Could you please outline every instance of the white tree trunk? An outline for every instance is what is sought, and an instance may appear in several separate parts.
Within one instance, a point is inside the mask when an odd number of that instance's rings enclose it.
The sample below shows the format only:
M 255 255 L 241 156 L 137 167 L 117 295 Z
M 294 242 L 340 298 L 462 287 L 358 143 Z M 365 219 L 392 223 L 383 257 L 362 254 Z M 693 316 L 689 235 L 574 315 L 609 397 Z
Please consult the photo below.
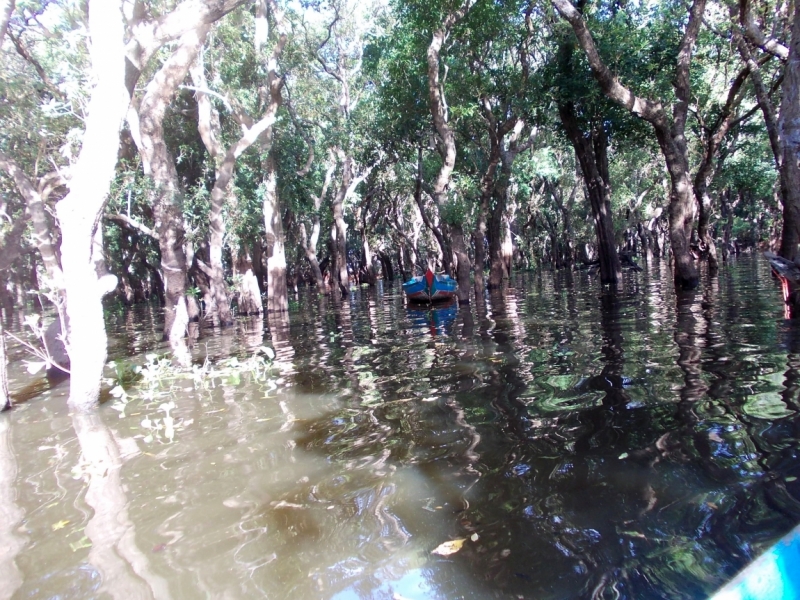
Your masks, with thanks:
M 71 363 L 71 374 L 69 404 L 74 408 L 86 409 L 95 405 L 98 399 L 102 372 L 107 354 L 107 342 L 101 298 L 116 285 L 110 276 L 98 277 L 93 260 L 93 240 L 116 167 L 120 131 L 129 101 L 125 87 L 124 38 L 125 34 L 121 0 L 91 0 L 89 15 L 92 67 L 97 84 L 92 92 L 82 147 L 69 184 L 69 194 L 55 206 L 62 231 L 62 265 L 67 303 L 67 346 Z
M 0 0 L 0 49 L 2 46 L 7 29 L 8 23 L 15 7 L 15 0 Z

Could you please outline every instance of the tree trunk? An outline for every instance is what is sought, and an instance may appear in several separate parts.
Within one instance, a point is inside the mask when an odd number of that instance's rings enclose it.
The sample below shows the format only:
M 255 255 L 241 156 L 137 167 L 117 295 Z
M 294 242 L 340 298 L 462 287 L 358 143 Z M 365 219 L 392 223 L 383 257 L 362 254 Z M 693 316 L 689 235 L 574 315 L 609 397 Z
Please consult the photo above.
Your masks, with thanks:
M 381 267 L 383 279 L 390 282 L 393 282 L 395 278 L 391 255 L 386 253 L 384 250 L 378 251 L 378 257 L 381 263 Z
M 782 161 L 780 172 L 784 192 L 783 227 L 780 256 L 794 261 L 800 258 L 800 192 L 800 4 L 796 3 L 794 11 L 791 43 L 782 86 L 782 96 L 779 123 L 781 142 Z
M 513 251 L 508 216 L 508 190 L 514 161 L 519 153 L 531 147 L 535 139 L 534 133 L 523 144 L 519 144 L 519 137 L 525 125 L 524 121 L 513 115 L 501 122 L 497 121 L 489 101 L 484 98 L 483 105 L 484 116 L 489 125 L 489 137 L 490 141 L 489 164 L 481 183 L 481 207 L 479 215 L 479 227 L 482 219 L 488 216 L 488 229 L 490 264 L 489 288 L 499 288 L 510 275 Z M 488 207 L 490 197 L 494 199 L 491 212 Z M 497 176 L 498 163 L 501 168 Z
M 139 110 L 139 116 L 144 172 L 153 180 L 152 203 L 161 256 L 161 268 L 165 291 L 165 309 L 164 338 L 169 340 L 174 355 L 179 365 L 188 366 L 191 358 L 185 339 L 189 318 L 187 292 L 187 263 L 184 249 L 183 198 L 184 194 L 176 169 L 174 159 L 167 148 L 164 136 L 163 121 L 166 109 L 176 90 L 187 74 L 206 38 L 210 25 L 205 24 L 182 35 L 177 47 L 147 86 Z
M 673 156 L 666 160 L 668 170 L 671 176 L 671 185 L 669 211 L 669 238 L 674 260 L 674 279 L 676 287 L 683 289 L 695 289 L 699 283 L 699 279 L 690 246 L 693 224 L 695 200 L 685 157 Z M 659 136 L 662 140 L 667 141 L 664 136 Z M 664 152 L 665 144 L 661 148 Z
M 301 246 L 308 261 L 318 290 L 325 293 L 329 292 L 327 284 L 324 280 L 317 255 L 317 246 L 321 228 L 319 211 L 332 179 L 336 164 L 333 155 L 331 154 L 322 189 L 318 196 L 313 197 L 314 203 L 314 210 L 312 218 L 311 235 L 307 235 L 306 229 L 304 224 L 300 223 L 300 230 Z
M 474 258 L 474 284 L 476 299 L 482 298 L 485 291 L 485 266 L 486 258 L 485 243 L 487 227 L 484 208 L 482 205 L 479 210 L 476 228 L 473 234 Z
M 332 209 L 334 222 L 331 231 L 331 248 L 332 252 L 331 269 L 332 278 L 335 287 L 337 287 L 343 297 L 349 293 L 349 277 L 347 265 L 347 224 L 344 218 L 344 200 L 352 180 L 352 159 L 349 155 L 345 155 L 342 164 L 342 178 L 334 198 Z
M 432 39 L 427 51 L 427 78 L 430 109 L 438 136 L 437 149 L 442 159 L 442 164 L 432 187 L 432 197 L 441 214 L 444 214 L 447 200 L 447 192 L 456 160 L 456 148 L 455 137 L 448 123 L 448 118 L 444 96 L 443 84 L 440 80 L 440 54 L 442 46 L 454 25 L 465 16 L 470 7 L 468 0 L 463 6 L 445 16 L 440 28 L 433 32 Z M 460 242 L 461 248 L 455 251 L 463 254 L 463 259 L 467 261 L 462 264 L 462 257 L 459 257 L 460 268 L 458 276 L 468 278 L 463 281 L 459 278 L 459 303 L 469 303 L 469 276 L 470 268 L 468 256 L 463 251 L 463 231 Z M 443 252 L 443 267 L 446 273 L 451 273 L 452 257 L 443 240 L 439 239 Z
M 508 120 L 501 125 L 497 123 L 488 100 L 483 101 L 484 115 L 488 124 L 488 130 L 490 146 L 487 168 L 481 180 L 481 196 L 475 232 L 473 232 L 475 264 L 475 283 L 476 299 L 483 297 L 485 289 L 484 275 L 486 259 L 485 245 L 487 236 L 491 239 L 491 233 L 489 229 L 489 206 L 495 187 L 495 179 L 497 168 L 501 161 L 501 150 L 502 138 L 509 129 L 508 124 L 512 121 Z M 489 252 L 491 257 L 492 248 L 490 244 Z
M 267 310 L 271 313 L 283 313 L 288 311 L 288 294 L 286 277 L 285 237 L 283 228 L 281 208 L 277 188 L 277 176 L 274 158 L 271 154 L 264 165 L 265 170 L 263 183 L 264 191 L 263 207 L 266 235 L 269 245 L 271 242 L 271 251 L 267 262 L 268 268 Z
M 15 7 L 15 0 L 0 0 L 0 49 L 2 47 L 8 24 Z
M 444 214 L 447 201 L 447 192 L 456 162 L 456 143 L 455 136 L 450 128 L 444 96 L 444 87 L 439 77 L 439 55 L 452 27 L 466 15 L 472 5 L 467 1 L 462 6 L 446 15 L 440 28 L 434 31 L 427 53 L 428 71 L 428 94 L 433 121 L 438 137 L 438 150 L 442 160 L 442 165 L 433 183 L 432 195 L 440 214 Z M 458 300 L 460 304 L 469 304 L 470 271 L 472 270 L 464 241 L 464 233 L 460 223 L 448 223 L 451 235 L 452 251 L 458 261 L 458 268 L 456 275 L 458 282 Z M 445 272 L 451 272 L 452 257 L 443 244 L 443 264 Z M 445 240 L 439 240 L 440 245 Z
M 714 277 L 718 272 L 719 266 L 714 238 L 710 231 L 709 224 L 710 215 L 712 208 L 712 201 L 708 193 L 708 188 L 714 176 L 715 172 L 722 164 L 723 156 L 718 157 L 720 146 L 732 123 L 733 111 L 740 101 L 739 94 L 751 71 L 752 66 L 749 62 L 733 81 L 729 90 L 726 102 L 720 113 L 716 118 L 713 126 L 709 127 L 703 125 L 703 134 L 700 139 L 704 144 L 703 155 L 694 178 L 694 194 L 698 204 L 698 236 L 700 243 L 701 251 L 708 261 L 710 275 Z
M 124 56 L 124 23 L 121 1 L 92 0 L 90 5 L 89 26 L 92 40 L 91 53 L 93 71 L 97 85 L 92 92 L 82 147 L 70 179 L 68 195 L 55 206 L 62 232 L 61 255 L 67 303 L 67 349 L 70 357 L 71 371 L 69 405 L 83 411 L 95 406 L 98 400 L 103 368 L 107 354 L 107 340 L 101 298 L 116 287 L 116 278 L 97 268 L 98 254 L 95 245 L 101 216 L 115 172 L 120 130 L 127 110 L 128 99 L 124 84 L 125 67 Z
M 363 266 L 363 270 L 365 274 L 368 285 L 373 288 L 377 286 L 377 273 L 373 261 L 373 257 L 365 227 L 362 231 Z
M 5 341 L 5 335 L 2 320 L 2 315 L 0 315 L 0 411 L 6 410 L 11 408 L 11 402 L 9 392 L 7 368 L 8 364 Z
M 414 196 L 415 202 L 419 211 L 420 217 L 427 228 L 433 235 L 437 243 L 440 253 L 440 260 L 446 273 L 450 275 L 450 267 L 452 263 L 452 249 L 443 231 L 444 227 L 437 226 L 431 219 L 426 210 L 422 197 L 422 189 L 423 185 L 422 174 L 422 169 L 423 153 L 421 144 L 418 148 L 418 157 Z M 412 258 L 412 265 L 416 268 L 418 254 L 416 246 L 417 236 L 415 236 L 412 248 L 414 256 Z M 415 271 L 412 267 L 412 276 Z M 449 255 L 450 259 L 446 259 Z
M 17 190 L 25 201 L 30 217 L 34 240 L 49 280 L 49 285 L 58 290 L 63 289 L 63 275 L 57 250 L 53 240 L 50 222 L 45 206 L 44 200 L 32 182 L 12 158 L 0 151 L 0 167 L 14 180 Z
M 459 223 L 449 225 L 453 253 L 456 259 L 456 277 L 458 284 L 458 294 L 459 304 L 469 304 L 470 300 L 470 291 L 471 283 L 470 279 L 471 265 L 465 242 L 462 225 Z
M 227 327 L 233 324 L 230 302 L 223 264 L 223 254 L 226 231 L 224 213 L 225 205 L 229 204 L 231 191 L 229 185 L 235 164 L 236 156 L 224 150 L 220 141 L 221 129 L 219 115 L 204 90 L 208 89 L 202 49 L 190 69 L 192 81 L 197 91 L 195 95 L 198 107 L 198 130 L 205 147 L 215 164 L 215 183 L 210 196 L 209 227 L 207 243 L 208 251 L 208 265 L 197 263 L 207 278 L 207 296 L 205 300 L 205 318 L 216 325 Z
M 238 252 L 232 250 L 232 259 L 234 272 L 239 278 L 239 288 L 237 299 L 238 311 L 239 315 L 245 315 L 249 316 L 262 314 L 263 310 L 260 288 L 254 267 L 254 262 L 248 249 L 245 245 L 241 245 Z
M 305 225 L 301 223 L 300 228 L 301 247 L 308 262 L 317 288 L 320 292 L 328 293 L 326 282 L 325 282 L 316 252 L 317 241 L 320 233 L 320 225 L 319 216 L 315 215 L 313 224 L 311 237 L 309 238 L 306 232 Z
M 495 196 L 495 206 L 490 216 L 488 232 L 489 244 L 490 274 L 489 272 L 489 289 L 499 289 L 507 278 L 505 270 L 505 264 L 502 254 L 502 212 L 504 209 L 504 203 Z M 508 186 L 502 186 L 500 192 L 504 194 Z
M 610 183 L 608 179 L 607 146 L 607 137 L 595 127 L 588 137 L 580 130 L 573 103 L 564 103 L 558 106 L 561 121 L 571 142 L 578 160 L 592 211 L 600 266 L 600 279 L 603 284 L 616 285 L 622 278 L 621 265 L 615 242 L 610 197 Z
M 704 186 L 699 196 L 696 189 L 696 196 L 698 203 L 698 236 L 701 246 L 701 250 L 707 258 L 709 270 L 709 275 L 714 276 L 719 272 L 719 263 L 717 258 L 716 245 L 710 229 L 709 220 L 711 211 L 712 202 L 707 192 L 707 188 Z

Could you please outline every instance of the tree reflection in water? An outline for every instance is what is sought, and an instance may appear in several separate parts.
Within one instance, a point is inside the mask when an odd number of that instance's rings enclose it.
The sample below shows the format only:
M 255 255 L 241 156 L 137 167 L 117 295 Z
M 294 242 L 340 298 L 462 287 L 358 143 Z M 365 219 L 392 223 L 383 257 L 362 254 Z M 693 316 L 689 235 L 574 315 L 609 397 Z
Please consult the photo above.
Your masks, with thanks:
M 11 598 L 22 583 L 22 577 L 16 562 L 17 555 L 25 547 L 25 542 L 18 534 L 16 530 L 24 516 L 24 511 L 16 503 L 16 493 L 17 465 L 10 434 L 10 424 L 6 415 L 1 415 L 0 420 L 0 599 L 5 600 Z
M 140 598 L 167 599 L 171 597 L 167 583 L 163 578 L 153 573 L 148 560 L 136 543 L 134 526 L 128 515 L 128 500 L 121 484 L 120 471 L 123 463 L 117 442 L 99 414 L 75 412 L 72 416 L 72 423 L 80 445 L 83 473 L 88 478 L 85 501 L 95 512 L 84 529 L 90 542 L 89 561 L 101 574 L 100 590 L 115 598 L 125 599 Z

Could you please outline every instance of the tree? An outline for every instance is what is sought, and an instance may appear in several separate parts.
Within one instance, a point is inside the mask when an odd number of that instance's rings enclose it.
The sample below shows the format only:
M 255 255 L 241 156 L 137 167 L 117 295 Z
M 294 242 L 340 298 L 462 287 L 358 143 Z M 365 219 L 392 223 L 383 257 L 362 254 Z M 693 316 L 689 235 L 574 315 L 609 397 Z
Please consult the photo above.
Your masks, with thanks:
M 673 83 L 676 100 L 672 107 L 672 120 L 666 113 L 663 100 L 639 97 L 620 82 L 607 67 L 600 55 L 583 17 L 568 0 L 552 0 L 553 6 L 571 26 L 578 43 L 585 53 L 594 76 L 603 91 L 608 97 L 651 125 L 666 163 L 670 178 L 670 242 L 675 263 L 674 270 L 674 280 L 677 287 L 691 289 L 698 285 L 699 279 L 690 248 L 690 243 L 694 222 L 694 211 L 695 201 L 690 175 L 686 128 L 690 97 L 690 81 L 689 72 L 694 44 L 697 38 L 705 6 L 705 0 L 695 0 L 689 9 L 688 21 L 676 56 L 675 75 Z
M 237 105 L 233 116 L 242 129 L 242 136 L 225 150 L 220 142 L 219 117 L 211 102 L 202 54 L 198 55 L 197 61 L 191 71 L 198 103 L 198 127 L 205 146 L 215 165 L 215 182 L 210 194 L 209 233 L 208 247 L 209 266 L 199 261 L 202 269 L 208 277 L 212 304 L 206 308 L 209 316 L 224 326 L 233 324 L 222 260 L 223 246 L 226 230 L 223 214 L 224 207 L 229 203 L 229 190 L 237 159 L 251 146 L 260 140 L 265 151 L 269 152 L 270 143 L 263 143 L 271 138 L 270 129 L 275 122 L 278 109 L 281 103 L 281 92 L 283 80 L 278 73 L 278 61 L 288 38 L 284 17 L 276 2 L 260 0 L 257 6 L 257 19 L 267 19 L 267 5 L 275 20 L 278 37 L 271 55 L 266 59 L 267 85 L 267 98 L 262 117 L 256 121 Z M 280 301 L 271 300 L 270 305 L 273 311 L 275 303 L 286 311 L 285 258 L 282 269 L 270 266 L 268 299 L 284 298 Z M 271 178 L 269 164 L 265 164 L 265 219 L 268 223 L 268 235 L 273 226 L 274 200 L 269 194 Z M 256 52 L 261 52 L 267 40 L 256 38 Z M 273 262 L 279 260 L 280 251 L 273 251 L 269 260 Z M 270 28 L 257 25 L 255 31 L 266 33 Z M 255 304 L 249 299 L 250 306 Z
M 447 191 L 455 164 L 457 151 L 456 147 L 455 136 L 449 124 L 444 89 L 440 76 L 440 52 L 453 27 L 465 16 L 472 6 L 471 0 L 468 0 L 457 8 L 445 14 L 441 21 L 433 25 L 431 41 L 427 51 L 427 68 L 429 103 L 434 126 L 437 135 L 436 146 L 442 160 L 442 164 L 432 186 L 431 195 L 440 212 L 444 210 L 447 202 Z M 471 267 L 465 244 L 463 228 L 460 222 L 448 222 L 450 244 L 445 244 L 443 238 L 439 240 L 444 249 L 450 246 L 457 261 L 456 272 L 458 283 L 458 295 L 460 303 L 469 303 L 470 275 Z M 444 266 L 446 271 L 450 270 L 451 258 L 445 249 Z

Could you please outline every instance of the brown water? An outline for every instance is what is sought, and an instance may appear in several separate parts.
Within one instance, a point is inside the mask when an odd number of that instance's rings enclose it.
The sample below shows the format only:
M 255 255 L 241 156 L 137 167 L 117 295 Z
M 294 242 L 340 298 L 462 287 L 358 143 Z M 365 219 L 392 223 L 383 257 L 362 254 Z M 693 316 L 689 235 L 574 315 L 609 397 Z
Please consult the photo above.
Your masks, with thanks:
M 11 347 L 13 392 L 27 400 L 0 418 L 0 598 L 300 598 L 304 599 L 607 598 L 704 598 L 800 520 L 798 381 L 800 377 L 800 326 L 785 320 L 779 291 L 764 260 L 745 257 L 695 292 L 676 297 L 665 264 L 629 276 L 615 301 L 585 274 L 519 274 L 506 295 L 477 306 L 414 312 L 405 306 L 399 284 L 354 292 L 342 306 L 305 292 L 293 302 L 289 325 L 243 321 L 224 333 L 205 332 L 193 349 L 197 361 L 229 366 L 232 355 L 244 364 L 263 343 L 278 354 L 265 378 L 249 371 L 205 380 L 171 379 L 124 407 L 112 399 L 88 417 L 68 414 L 65 383 L 55 387 L 24 373 L 22 349 Z M 145 353 L 159 352 L 157 310 L 141 308 L 109 316 L 112 358 L 121 364 L 146 362 Z M 442 556 L 431 551 L 451 540 L 462 540 L 458 552 Z

